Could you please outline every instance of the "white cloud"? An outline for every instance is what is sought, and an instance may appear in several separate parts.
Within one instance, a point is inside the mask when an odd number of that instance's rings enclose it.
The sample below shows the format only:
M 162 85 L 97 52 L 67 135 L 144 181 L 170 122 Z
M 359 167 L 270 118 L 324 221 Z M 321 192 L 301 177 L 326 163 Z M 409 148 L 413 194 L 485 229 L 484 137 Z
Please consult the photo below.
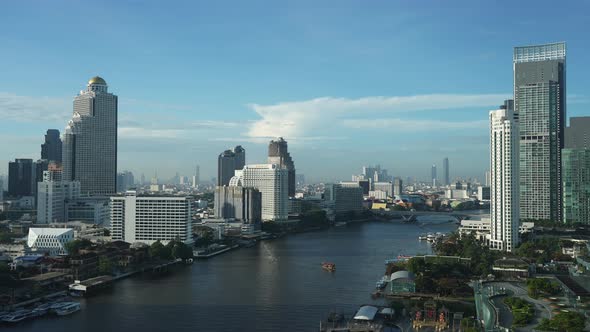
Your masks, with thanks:
M 396 131 L 429 130 L 469 129 L 471 128 L 484 129 L 488 127 L 488 120 L 455 122 L 445 121 L 421 120 L 409 120 L 393 118 L 379 118 L 377 119 L 345 119 L 340 122 L 344 127 L 361 129 L 366 128 L 389 128 Z
M 33 122 L 45 122 L 50 121 L 61 122 L 65 123 L 71 114 L 72 102 L 64 98 L 39 97 L 23 96 L 10 93 L 0 92 L 0 118 L 4 121 Z
M 493 107 L 508 98 L 509 94 L 483 94 L 473 95 L 451 94 L 431 94 L 429 95 L 401 96 L 387 97 L 382 96 L 353 99 L 344 98 L 324 97 L 304 101 L 284 102 L 271 105 L 250 104 L 249 107 L 255 111 L 261 118 L 251 125 L 246 135 L 252 137 L 272 137 L 283 136 L 288 138 L 295 137 L 315 136 L 324 129 L 334 128 L 335 124 L 351 117 L 374 117 L 380 114 L 391 114 L 407 112 L 472 107 Z

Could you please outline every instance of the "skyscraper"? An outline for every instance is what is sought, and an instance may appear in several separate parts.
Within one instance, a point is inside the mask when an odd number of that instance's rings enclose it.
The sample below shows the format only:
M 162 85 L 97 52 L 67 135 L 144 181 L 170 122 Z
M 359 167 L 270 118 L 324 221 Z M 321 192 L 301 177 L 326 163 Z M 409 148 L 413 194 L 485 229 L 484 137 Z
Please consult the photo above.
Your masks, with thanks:
M 230 186 L 240 186 L 246 188 L 252 188 L 257 189 L 261 192 L 262 210 L 262 220 L 286 220 L 288 216 L 289 205 L 288 190 L 288 170 L 275 164 L 258 164 L 254 165 L 245 165 L 242 171 L 236 171 L 234 176 L 230 182 Z
M 433 164 L 431 168 L 431 174 L 432 184 L 435 188 L 437 185 L 437 168 L 435 164 Z
M 242 146 L 238 145 L 232 150 L 226 150 L 218 156 L 218 167 L 217 186 L 225 186 L 229 185 L 229 180 L 233 177 L 236 170 L 242 170 L 245 164 L 245 150 Z
M 491 200 L 490 205 L 491 231 L 490 248 L 496 250 L 511 251 L 518 245 L 519 215 L 519 206 L 518 155 L 519 151 L 518 144 L 518 124 L 512 108 L 505 107 L 498 110 L 490 111 L 490 158 L 491 180 Z
M 276 140 L 271 140 L 269 144 L 268 151 L 268 163 L 278 165 L 282 168 L 288 170 L 288 194 L 291 198 L 295 196 L 296 184 L 295 180 L 296 174 L 294 163 L 290 154 L 288 151 L 288 146 L 287 142 L 281 136 Z
M 60 163 L 62 162 L 62 143 L 59 130 L 55 129 L 48 129 L 45 136 L 45 140 L 41 147 L 41 159 L 55 162 Z
M 574 117 L 570 119 L 570 126 L 565 128 L 565 147 L 562 151 L 563 193 L 563 221 L 571 223 L 581 223 L 590 224 L 590 117 Z
M 118 96 L 108 92 L 108 86 L 104 79 L 97 76 L 90 79 L 87 85 L 87 89 L 83 91 L 74 99 L 72 119 L 68 122 L 63 138 L 63 175 L 65 181 L 79 181 L 82 195 L 108 195 L 116 192 L 117 168 L 117 130 Z
M 9 162 L 8 187 L 8 195 L 13 197 L 26 196 L 33 196 L 36 190 L 33 186 L 36 186 L 36 168 L 32 159 L 17 159 L 13 162 Z
M 449 169 L 449 161 L 448 157 L 445 157 L 443 160 L 443 177 L 444 177 L 443 181 L 445 182 L 442 184 L 446 186 L 450 184 Z
M 550 44 L 519 47 L 515 47 L 513 60 L 514 70 L 514 102 L 515 116 L 519 123 L 520 151 L 520 215 L 522 219 L 539 219 L 557 221 L 562 221 L 562 197 L 561 150 L 564 146 L 564 130 L 566 110 L 566 43 L 554 43 Z

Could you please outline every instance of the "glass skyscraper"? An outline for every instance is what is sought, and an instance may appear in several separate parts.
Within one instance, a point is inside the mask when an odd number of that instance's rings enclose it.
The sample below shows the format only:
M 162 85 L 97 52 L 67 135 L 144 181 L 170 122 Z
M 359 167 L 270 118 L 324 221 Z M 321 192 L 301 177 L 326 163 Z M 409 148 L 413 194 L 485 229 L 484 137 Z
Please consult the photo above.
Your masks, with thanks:
M 86 90 L 82 91 L 74 100 L 73 115 L 66 128 L 63 138 L 63 175 L 64 181 L 80 181 L 82 195 L 102 196 L 116 193 L 117 165 L 117 128 L 118 96 L 108 92 L 108 86 L 104 79 L 97 76 L 89 80 Z
M 524 219 L 562 221 L 562 197 L 561 150 L 564 146 L 564 129 L 566 109 L 565 93 L 566 89 L 566 46 L 563 42 L 550 44 L 519 47 L 515 47 L 513 56 L 514 75 L 515 118 L 519 123 L 519 150 L 520 218 Z
M 563 191 L 563 221 L 590 224 L 590 117 L 575 117 L 570 119 L 570 126 L 565 129 L 565 147 L 562 151 Z

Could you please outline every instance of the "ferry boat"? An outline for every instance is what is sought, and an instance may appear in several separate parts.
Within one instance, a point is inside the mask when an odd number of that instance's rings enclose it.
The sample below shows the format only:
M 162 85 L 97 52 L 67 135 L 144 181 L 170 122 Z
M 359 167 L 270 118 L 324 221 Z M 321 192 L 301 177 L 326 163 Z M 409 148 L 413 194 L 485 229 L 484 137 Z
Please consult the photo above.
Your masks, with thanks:
M 68 302 L 59 308 L 55 309 L 56 314 L 59 316 L 65 316 L 73 313 L 78 311 L 82 308 L 81 307 L 80 303 L 76 302 Z
M 335 264 L 330 262 L 323 262 L 322 264 L 322 268 L 331 272 L 334 272 L 336 269 Z
M 31 317 L 31 311 L 27 310 L 20 310 L 12 313 L 7 314 L 2 317 L 2 321 L 8 323 L 17 323 Z
M 382 279 L 376 282 L 376 289 L 378 289 L 380 290 L 385 288 L 386 287 L 388 282 L 389 282 L 389 278 L 387 276 L 383 276 Z

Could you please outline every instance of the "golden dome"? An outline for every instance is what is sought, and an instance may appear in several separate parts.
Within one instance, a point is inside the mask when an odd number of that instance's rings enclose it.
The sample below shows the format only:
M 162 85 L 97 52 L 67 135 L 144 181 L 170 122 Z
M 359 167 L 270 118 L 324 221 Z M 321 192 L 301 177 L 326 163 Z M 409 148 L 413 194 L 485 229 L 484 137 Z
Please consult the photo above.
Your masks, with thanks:
M 89 86 L 91 84 L 97 84 L 106 85 L 106 81 L 102 78 L 98 76 L 96 76 L 92 78 L 88 81 Z

